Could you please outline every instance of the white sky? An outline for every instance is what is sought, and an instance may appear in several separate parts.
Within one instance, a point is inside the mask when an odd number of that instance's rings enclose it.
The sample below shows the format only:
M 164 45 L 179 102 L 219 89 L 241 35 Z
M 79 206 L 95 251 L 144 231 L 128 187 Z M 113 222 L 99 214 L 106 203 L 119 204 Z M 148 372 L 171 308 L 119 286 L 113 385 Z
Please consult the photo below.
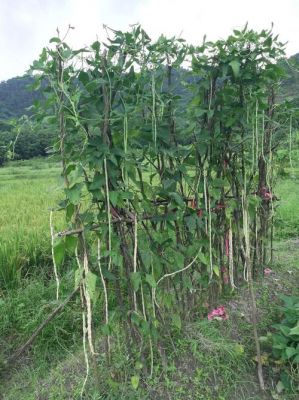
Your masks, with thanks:
M 260 30 L 270 28 L 273 21 L 275 33 L 280 34 L 280 39 L 284 42 L 288 41 L 286 54 L 291 55 L 299 52 L 299 0 L 147 0 L 0 0 L 0 81 L 22 74 L 38 56 L 51 37 L 55 36 L 57 26 L 63 33 L 69 24 L 76 27 L 69 36 L 69 42 L 76 47 L 92 43 L 98 34 L 100 40 L 105 38 L 101 25 L 105 24 L 115 29 L 127 29 L 130 24 L 140 23 L 150 36 L 155 38 L 162 33 L 170 36 L 179 35 L 194 44 L 200 43 L 205 33 L 210 41 L 227 37 L 233 29 L 242 28 L 248 20 L 249 28 Z

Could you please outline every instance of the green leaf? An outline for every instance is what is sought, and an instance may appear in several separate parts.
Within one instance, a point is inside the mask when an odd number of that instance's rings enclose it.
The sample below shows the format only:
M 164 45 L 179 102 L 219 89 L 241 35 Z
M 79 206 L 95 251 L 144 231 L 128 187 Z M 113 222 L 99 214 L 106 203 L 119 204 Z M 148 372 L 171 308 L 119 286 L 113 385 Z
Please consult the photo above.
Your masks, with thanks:
M 61 43 L 61 39 L 58 37 L 52 37 L 49 42 L 52 43 Z
M 97 53 L 100 49 L 100 45 L 101 45 L 99 41 L 95 41 L 91 46 L 92 49 L 97 51 Z
M 208 265 L 209 263 L 208 259 L 207 258 L 203 253 L 199 253 L 198 258 L 202 264 L 203 263 L 204 265 Z
M 98 78 L 100 79 L 95 79 L 91 81 L 86 85 L 86 89 L 91 93 L 95 91 L 95 90 L 99 90 L 101 84 L 106 83 L 106 81 L 102 79 Z
M 96 289 L 97 275 L 96 275 L 90 271 L 89 270 L 85 278 L 86 282 L 86 286 L 90 297 L 92 301 L 95 301 L 96 299 Z
M 181 325 L 182 327 L 181 320 L 181 319 L 179 315 L 177 314 L 173 314 L 172 317 L 172 323 L 177 329 L 181 330 Z
M 136 292 L 138 290 L 141 283 L 141 276 L 140 272 L 132 272 L 130 275 L 131 281 L 133 286 L 133 290 Z
M 117 206 L 119 198 L 119 193 L 116 191 L 112 191 L 110 192 L 109 193 L 109 197 L 110 201 L 114 207 Z
M 66 189 L 65 190 L 66 195 L 69 200 L 71 203 L 76 205 L 80 202 L 82 185 L 77 183 L 72 188 Z
M 102 268 L 102 271 L 104 278 L 108 280 L 108 281 L 115 282 L 116 278 L 115 274 L 111 273 L 107 268 Z
M 74 252 L 77 246 L 78 240 L 79 239 L 75 236 L 66 236 L 65 241 L 65 245 L 66 249 L 70 251 L 70 252 Z
M 69 188 L 71 188 L 82 181 L 83 169 L 81 165 L 76 165 L 74 169 L 73 167 L 69 172 L 68 174 L 69 176 Z
M 283 392 L 285 388 L 282 382 L 280 381 L 279 381 L 276 386 L 276 390 L 279 394 Z
M 140 377 L 136 375 L 135 375 L 131 377 L 131 383 L 134 390 L 137 390 L 138 389 Z
M 219 268 L 219 266 L 215 265 L 213 266 L 213 270 L 216 276 L 219 277 L 220 273 Z
M 111 255 L 112 260 L 113 264 L 114 265 L 120 267 L 122 267 L 123 263 L 123 256 L 117 252 L 112 252 Z
M 171 192 L 170 194 L 169 192 L 169 196 L 178 206 L 183 207 L 185 206 L 185 203 L 181 196 L 179 194 L 175 192 Z
M 104 175 L 97 173 L 96 173 L 94 177 L 92 182 L 91 182 L 89 186 L 89 190 L 98 190 L 102 188 L 105 184 L 105 179 Z
M 75 210 L 75 208 L 74 204 L 70 203 L 69 203 L 66 208 L 66 221 L 69 222 L 70 222 Z
M 149 250 L 145 250 L 141 249 L 140 252 L 142 260 L 147 271 L 149 271 L 151 266 L 152 260 L 152 255 L 150 251 Z
M 131 319 L 132 323 L 139 327 L 140 327 L 141 323 L 141 322 L 143 319 L 143 317 L 141 315 L 134 312 L 135 313 L 131 313 Z
M 233 73 L 233 74 L 236 79 L 239 75 L 240 69 L 240 62 L 237 60 L 233 60 L 228 64 L 231 66 Z
M 285 351 L 286 351 L 287 358 L 289 359 L 295 355 L 296 353 L 297 355 L 297 350 L 295 348 L 291 347 L 287 347 Z
M 177 269 L 185 267 L 184 266 L 185 258 L 183 254 L 178 252 L 175 252 L 174 254 L 175 260 L 175 264 L 177 268 Z
M 54 255 L 55 263 L 58 265 L 62 264 L 64 258 L 65 252 L 65 242 L 62 240 L 59 241 L 59 242 L 55 244 L 53 249 L 54 251 Z
M 291 335 L 299 335 L 299 325 L 297 325 L 297 326 L 291 329 L 289 333 Z
M 89 82 L 89 75 L 88 73 L 84 71 L 80 71 L 79 76 L 78 74 L 78 78 L 83 85 L 86 86 Z
M 69 58 L 71 58 L 69 57 L 73 54 L 72 53 L 71 49 L 67 49 L 63 51 L 61 55 L 62 55 L 62 56 L 65 60 Z
M 280 330 L 285 336 L 289 336 L 290 332 L 290 328 L 287 326 L 280 324 L 277 325 Z
M 145 279 L 148 284 L 153 288 L 156 288 L 157 285 L 156 282 L 154 278 L 151 274 L 146 274 L 146 278 Z
M 134 198 L 134 194 L 131 192 L 127 191 L 124 191 L 120 192 L 120 195 L 123 200 L 129 199 L 129 200 Z
M 140 328 L 139 326 L 140 331 L 144 336 L 148 336 L 150 332 L 150 326 L 149 322 L 144 320 L 145 319 L 141 319 L 140 324 Z

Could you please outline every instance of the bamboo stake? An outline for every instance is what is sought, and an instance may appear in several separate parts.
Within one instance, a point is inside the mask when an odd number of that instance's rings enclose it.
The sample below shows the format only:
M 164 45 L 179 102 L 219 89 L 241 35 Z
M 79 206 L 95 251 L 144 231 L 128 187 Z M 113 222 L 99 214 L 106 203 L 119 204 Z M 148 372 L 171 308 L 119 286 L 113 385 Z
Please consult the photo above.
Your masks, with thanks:
M 244 190 L 242 194 L 243 212 L 243 228 L 245 240 L 245 250 L 243 244 L 241 244 L 241 248 L 245 261 L 247 272 L 251 304 L 251 312 L 253 331 L 256 350 L 258 367 L 258 374 L 259 384 L 262 391 L 266 390 L 265 389 L 263 374 L 261 354 L 260 344 L 259 340 L 257 324 L 257 308 L 252 275 L 252 268 L 250 256 L 250 239 L 249 235 L 248 212 L 247 205 Z

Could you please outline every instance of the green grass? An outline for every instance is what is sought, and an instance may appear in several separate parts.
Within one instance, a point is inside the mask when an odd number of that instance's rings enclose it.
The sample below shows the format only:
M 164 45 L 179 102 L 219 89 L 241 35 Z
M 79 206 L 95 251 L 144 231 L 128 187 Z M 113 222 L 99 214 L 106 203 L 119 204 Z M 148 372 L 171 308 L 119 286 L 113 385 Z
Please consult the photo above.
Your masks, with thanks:
M 50 259 L 50 243 L 49 212 L 50 208 L 54 207 L 60 195 L 59 164 L 39 159 L 31 161 L 13 162 L 0 170 L 0 253 L 0 287 L 12 287 L 20 280 L 21 276 L 33 272 L 35 268 L 48 266 Z M 58 216 L 57 220 L 62 219 Z
M 121 330 L 114 337 L 113 344 L 114 354 L 112 367 L 107 369 L 102 351 L 101 338 L 98 332 L 97 358 L 100 380 L 97 389 L 94 377 L 91 372 L 83 399 L 102 400 L 150 400 L 154 399 L 191 400 L 262 400 L 273 399 L 271 392 L 275 394 L 275 383 L 278 379 L 278 373 L 272 364 L 264 366 L 264 372 L 268 388 L 266 393 L 262 395 L 259 391 L 254 360 L 254 349 L 252 328 L 248 306 L 248 290 L 244 286 L 235 297 L 225 303 L 229 316 L 228 321 L 210 322 L 205 319 L 199 319 L 191 323 L 184 323 L 184 329 L 180 332 L 172 333 L 173 346 L 169 345 L 164 346 L 168 364 L 164 369 L 159 364 L 159 354 L 155 352 L 155 369 L 153 378 L 141 379 L 137 391 L 132 388 L 131 377 L 139 371 L 117 350 L 123 346 L 123 336 Z M 13 400 L 19 398 L 26 400 L 42 399 L 79 400 L 85 374 L 84 357 L 80 340 L 80 314 L 74 303 L 41 335 L 29 355 L 23 357 L 5 380 L 3 387 L 3 400 Z M 15 315 L 11 322 L 6 321 L 4 331 L 22 338 L 21 343 L 39 321 L 41 304 L 48 313 L 52 306 L 55 289 L 54 283 L 46 289 L 36 280 L 24 290 L 18 290 L 6 301 L 5 312 Z M 298 271 L 292 270 L 294 281 L 290 279 L 282 259 L 278 257 L 275 262 L 278 271 L 271 277 L 265 278 L 264 283 L 257 288 L 259 311 L 259 333 L 264 336 L 278 317 L 276 292 L 290 293 L 298 291 L 295 281 L 299 276 Z M 283 393 L 277 400 L 295 400 L 296 396 Z M 23 302 L 24 312 L 16 304 L 16 298 Z M 72 329 L 73 333 L 71 337 L 66 334 Z M 26 326 L 28 318 L 32 320 L 30 325 Z M 294 260 L 299 254 L 298 250 L 294 254 Z M 29 301 L 32 295 L 35 304 Z M 263 354 L 269 350 L 262 348 Z
M 141 379 L 138 390 L 133 390 L 131 383 L 131 376 L 139 372 L 137 367 L 129 363 L 122 348 L 124 344 L 122 329 L 118 329 L 113 336 L 113 363 L 111 368 L 107 368 L 103 351 L 103 340 L 100 332 L 96 327 L 97 345 L 97 362 L 100 379 L 98 389 L 92 372 L 87 383 L 84 399 L 97 400 L 150 400 L 154 399 L 191 400 L 262 400 L 273 399 L 271 392 L 276 395 L 275 400 L 295 400 L 297 395 L 284 393 L 278 396 L 275 389 L 279 376 L 276 366 L 271 362 L 263 367 L 268 391 L 263 395 L 259 392 L 254 357 L 255 351 L 250 313 L 248 288 L 244 285 L 231 299 L 222 299 L 230 317 L 227 321 L 212 322 L 199 318 L 192 322 L 183 323 L 183 330 L 171 332 L 174 347 L 168 343 L 164 345 L 168 365 L 162 369 L 159 353 L 155 352 L 155 369 L 153 378 Z M 3 400 L 14 400 L 21 397 L 25 400 L 43 399 L 48 400 L 79 400 L 86 372 L 81 341 L 81 318 L 78 299 L 72 302 L 45 330 L 38 338 L 31 350 L 20 359 L 3 381 Z M 2 358 L 9 354 L 27 339 L 35 328 L 56 306 L 55 295 L 55 282 L 40 278 L 23 281 L 22 287 L 9 291 L 2 300 L 1 307 L 4 318 L 0 319 L 0 334 Z M 279 301 L 277 294 L 282 293 L 298 295 L 299 263 L 298 241 L 290 240 L 275 245 L 274 273 L 262 281 L 256 288 L 259 313 L 259 335 L 265 336 L 274 322 L 278 321 L 280 317 L 277 307 Z M 69 293 L 73 287 L 74 276 L 71 270 L 62 280 L 62 293 Z M 100 324 L 103 317 L 101 307 L 97 302 L 96 314 L 96 325 Z M 269 349 L 262 347 L 263 354 L 270 358 Z
M 276 222 L 275 237 L 278 239 L 283 239 L 293 237 L 299 237 L 299 193 L 298 188 L 299 184 L 299 180 L 296 176 L 292 178 L 288 178 L 280 179 L 277 185 L 277 191 L 276 189 L 277 196 L 280 200 L 278 203 L 277 213 L 275 218 Z

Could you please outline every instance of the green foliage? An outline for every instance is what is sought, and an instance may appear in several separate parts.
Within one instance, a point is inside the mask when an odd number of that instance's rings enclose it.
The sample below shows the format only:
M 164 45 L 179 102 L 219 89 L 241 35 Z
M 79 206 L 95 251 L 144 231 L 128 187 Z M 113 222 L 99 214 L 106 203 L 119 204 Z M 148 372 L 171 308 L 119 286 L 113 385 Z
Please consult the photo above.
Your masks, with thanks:
M 46 156 L 49 151 L 50 153 L 54 142 L 54 136 L 53 131 L 44 125 L 35 124 L 25 116 L 24 116 L 16 120 L 11 120 L 2 125 L 6 128 L 0 131 L 0 166 L 4 164 L 4 162 L 10 159 L 28 159 L 39 156 Z
M 273 334 L 273 353 L 276 358 L 285 361 L 293 362 L 299 364 L 299 297 L 280 296 L 284 303 L 279 309 L 282 314 L 282 319 L 280 323 L 273 326 L 277 333 Z
M 34 101 L 38 101 L 40 97 L 40 93 L 32 91 L 29 87 L 34 83 L 34 78 L 30 76 L 26 75 L 21 77 L 17 77 L 4 81 L 0 82 L 0 120 L 6 119 L 17 118 L 29 112 L 28 108 L 33 105 Z
M 36 87 L 47 79 L 47 103 L 40 108 L 39 121 L 50 127 L 58 135 L 53 150 L 61 157 L 65 199 L 59 206 L 66 211 L 67 229 L 79 238 L 76 253 L 78 267 L 76 284 L 80 284 L 86 297 L 82 304 L 90 314 L 89 298 L 95 298 L 97 285 L 101 285 L 105 293 L 105 314 L 108 342 L 115 333 L 109 321 L 110 315 L 118 323 L 128 325 L 127 346 L 133 357 L 146 357 L 144 369 L 149 369 L 152 377 L 154 350 L 167 331 L 180 332 L 193 311 L 192 304 L 203 301 L 211 290 L 215 298 L 228 284 L 223 271 L 230 269 L 230 284 L 234 288 L 244 274 L 244 244 L 256 271 L 262 271 L 267 261 L 267 243 L 271 235 L 270 225 L 273 209 L 273 160 L 276 150 L 290 128 L 284 121 L 290 106 L 275 103 L 275 96 L 284 73 L 278 62 L 284 55 L 283 45 L 271 31 L 256 32 L 245 27 L 242 31 L 236 31 L 226 39 L 191 47 L 181 39 L 161 37 L 153 42 L 140 26 L 134 26 L 129 32 L 113 31 L 108 44 L 96 42 L 84 49 L 74 50 L 64 41 L 54 36 L 33 66 L 37 77 Z M 62 239 L 54 246 L 54 256 L 59 265 L 63 261 L 65 244 Z M 131 383 L 137 391 L 140 375 L 136 373 Z M 176 90 L 178 82 L 184 91 Z M 254 255 L 251 246 L 257 249 Z
M 274 358 L 281 364 L 280 373 L 280 380 L 277 385 L 277 391 L 279 392 L 286 391 L 295 393 L 299 391 L 299 297 L 282 295 L 280 297 L 283 302 L 283 306 L 278 307 L 281 314 L 281 321 L 273 326 L 276 332 L 268 335 L 267 339 L 271 344 Z
M 5 82 L 0 82 L 0 167 L 8 160 L 12 158 L 17 159 L 28 159 L 39 156 L 45 156 L 54 144 L 53 140 L 55 136 L 52 130 L 48 128 L 46 124 L 33 123 L 32 117 L 35 107 L 39 105 L 41 100 L 42 95 L 40 90 L 36 91 L 32 88 L 35 79 L 29 76 L 25 76 L 11 79 Z
M 6 146 L 2 145 L 0 147 L 0 167 L 4 165 L 4 164 L 7 159 L 7 155 Z

